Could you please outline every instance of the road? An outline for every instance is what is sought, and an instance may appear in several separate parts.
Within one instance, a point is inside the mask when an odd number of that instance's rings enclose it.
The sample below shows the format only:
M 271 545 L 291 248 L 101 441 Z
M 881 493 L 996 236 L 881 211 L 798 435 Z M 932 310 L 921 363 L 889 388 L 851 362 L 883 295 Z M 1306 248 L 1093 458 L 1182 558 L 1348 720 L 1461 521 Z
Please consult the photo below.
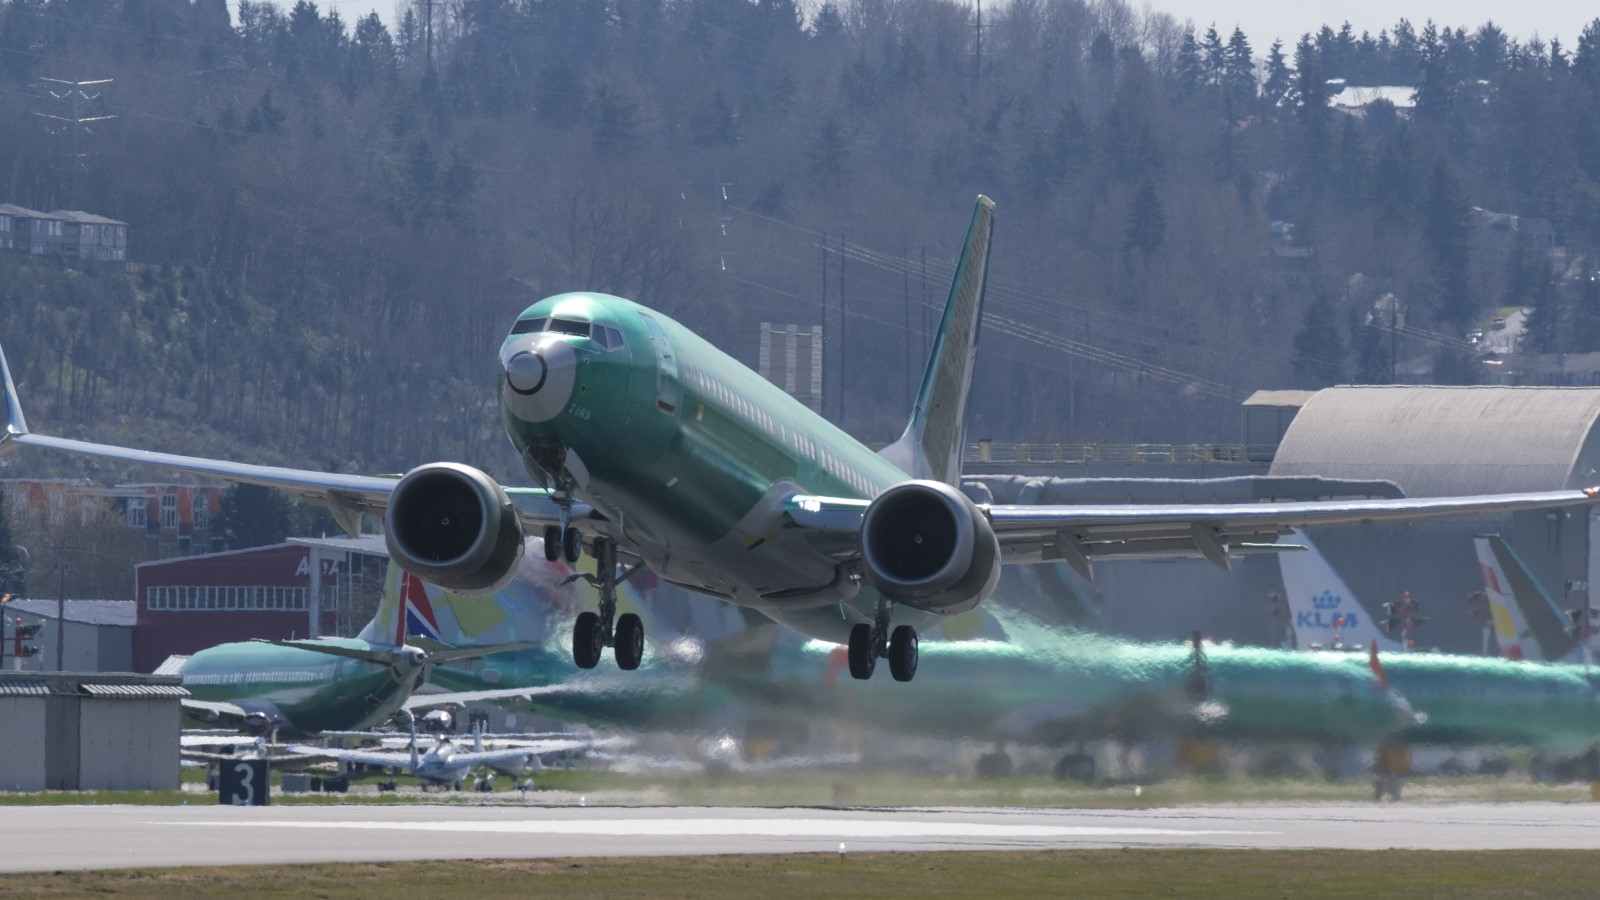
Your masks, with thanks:
M 1246 806 L 1126 810 L 718 808 L 701 807 L 303 806 L 236 808 L 213 806 L 8 807 L 0 818 L 0 871 L 394 860 L 783 853 L 837 853 L 842 842 L 848 851 L 923 851 L 1174 846 L 1232 848 L 1600 849 L 1600 804 L 1526 804 Z

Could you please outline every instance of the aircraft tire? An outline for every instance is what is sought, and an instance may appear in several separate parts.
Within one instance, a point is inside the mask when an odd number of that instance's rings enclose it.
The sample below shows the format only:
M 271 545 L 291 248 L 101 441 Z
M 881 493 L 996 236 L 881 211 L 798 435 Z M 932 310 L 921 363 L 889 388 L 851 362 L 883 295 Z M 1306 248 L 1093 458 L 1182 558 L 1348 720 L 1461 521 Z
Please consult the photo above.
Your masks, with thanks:
M 872 637 L 873 627 L 865 623 L 859 623 L 852 628 L 849 639 L 848 650 L 849 669 L 852 677 L 858 680 L 866 680 L 872 677 L 876 663 L 876 655 Z
M 917 672 L 919 654 L 918 650 L 919 640 L 915 629 L 908 625 L 902 625 L 895 628 L 891 635 L 889 650 L 890 671 L 895 681 L 910 682 Z
M 615 627 L 613 651 L 616 662 L 620 669 L 629 671 L 637 669 L 641 663 L 644 650 L 644 628 L 640 617 L 633 613 L 626 613 L 619 617 Z
M 1092 783 L 1095 779 L 1096 767 L 1094 757 L 1084 753 L 1072 753 L 1064 756 L 1056 763 L 1053 772 L 1055 781 L 1067 781 L 1083 783 Z
M 574 626 L 572 651 L 575 664 L 580 668 L 591 669 L 598 664 L 603 647 L 598 614 L 591 611 L 586 611 L 578 615 Z
M 976 776 L 981 779 L 992 779 L 1009 778 L 1013 774 L 1014 766 L 1012 758 L 1003 750 L 997 750 L 981 755 L 976 762 Z
M 543 541 L 544 553 L 547 561 L 554 562 L 560 558 L 561 552 L 561 530 L 557 525 L 545 526 Z
M 562 536 L 561 547 L 565 560 L 570 564 L 578 562 L 582 552 L 581 532 L 577 529 L 569 527 Z

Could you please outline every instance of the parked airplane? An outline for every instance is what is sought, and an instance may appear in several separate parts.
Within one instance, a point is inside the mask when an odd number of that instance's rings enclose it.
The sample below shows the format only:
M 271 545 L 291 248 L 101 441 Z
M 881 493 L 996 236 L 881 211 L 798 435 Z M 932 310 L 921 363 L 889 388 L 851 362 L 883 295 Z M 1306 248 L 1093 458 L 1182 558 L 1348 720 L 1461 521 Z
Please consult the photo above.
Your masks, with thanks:
M 1135 643 L 1042 623 L 1020 611 L 1042 591 L 1066 589 L 1057 566 L 1008 569 L 993 603 L 943 623 L 947 629 L 973 638 L 925 641 L 923 652 L 950 665 L 930 666 L 911 688 L 845 678 L 847 649 L 784 631 L 771 622 L 727 623 L 706 615 L 690 627 L 716 638 L 661 637 L 646 663 L 656 672 L 642 680 L 607 671 L 573 672 L 552 646 L 444 664 L 432 670 L 431 681 L 456 689 L 534 687 L 533 705 L 541 715 L 596 726 L 661 732 L 703 739 L 706 735 L 747 734 L 803 738 L 809 726 L 854 723 L 889 734 L 1061 747 L 1065 752 L 1058 771 L 1079 778 L 1092 773 L 1092 762 L 1076 745 L 1105 738 L 1135 741 L 1158 737 L 1212 737 L 1250 741 L 1294 741 L 1341 746 L 1375 746 L 1399 730 L 1409 710 L 1368 669 L 1349 667 L 1342 658 L 1227 646 Z M 473 639 L 453 623 L 466 618 L 487 641 L 560 639 L 561 599 L 535 583 L 536 569 L 489 598 L 463 598 L 429 585 L 444 641 L 463 644 Z M 659 634 L 673 627 L 653 617 L 665 610 L 682 617 L 712 604 L 666 587 L 653 598 L 635 595 L 626 600 Z
M 390 556 L 408 571 L 455 591 L 490 594 L 514 577 L 527 529 L 545 535 L 545 553 L 575 562 L 585 547 L 598 559 L 599 610 L 579 613 L 573 632 L 572 658 L 583 669 L 595 666 L 608 645 L 621 669 L 637 668 L 645 646 L 641 619 L 616 612 L 615 586 L 645 565 L 668 581 L 760 612 L 812 637 L 847 644 L 851 676 L 870 679 L 879 658 L 887 658 L 895 680 L 910 681 L 918 670 L 918 633 L 943 617 L 972 609 L 993 594 L 1002 564 L 1065 560 L 1084 572 L 1101 558 L 1200 556 L 1226 568 L 1232 555 L 1270 551 L 1289 527 L 1403 521 L 1596 502 L 1600 490 L 1414 499 L 1183 505 L 976 505 L 958 489 L 966 410 L 982 314 L 995 204 L 979 196 L 910 420 L 900 438 L 879 455 L 680 324 L 631 301 L 599 293 L 569 293 L 546 298 L 521 313 L 499 350 L 501 419 L 538 489 L 504 488 L 479 469 L 456 463 L 423 464 L 397 479 L 298 470 L 143 451 L 29 433 L 3 354 L 7 419 L 0 447 L 32 446 L 276 487 L 325 504 L 345 529 L 356 533 L 362 513 L 384 514 Z
M 1508 659 L 1581 662 L 1586 662 L 1585 648 L 1568 631 L 1568 620 L 1507 542 L 1495 534 L 1475 537 L 1474 542 L 1500 655 Z
M 1304 532 L 1294 531 L 1289 540 L 1305 548 L 1305 552 L 1282 552 L 1278 557 L 1297 648 L 1302 649 L 1345 649 L 1364 650 L 1374 645 L 1387 652 L 1401 649 L 1399 642 L 1380 628 L 1377 617 L 1362 604 Z
M 428 666 L 517 650 L 531 645 L 522 643 L 457 648 L 435 643 L 432 651 L 406 643 L 408 622 L 434 619 L 422 581 L 392 566 L 375 616 L 357 638 L 233 642 L 210 647 L 188 657 L 168 660 L 192 696 L 181 702 L 191 717 L 210 723 L 224 723 L 252 734 L 310 735 L 327 731 L 371 728 L 400 712 L 485 700 L 501 695 L 495 691 L 412 696 Z M 214 735 L 192 741 L 197 747 L 218 745 Z
M 407 751 L 330 748 L 301 745 L 290 746 L 289 751 L 293 753 L 382 768 L 403 770 L 421 780 L 424 792 L 430 784 L 459 791 L 475 767 L 482 767 L 514 777 L 542 769 L 540 756 L 544 754 L 587 749 L 591 742 L 580 738 L 566 738 L 522 741 L 513 746 L 490 750 L 484 749 L 482 735 L 474 730 L 474 749 L 464 751 L 451 736 L 441 736 L 426 753 L 419 750 L 414 732 Z M 493 789 L 486 778 L 477 785 L 480 790 Z
M 1527 666 L 1489 657 L 1423 652 L 1385 652 L 1381 666 L 1386 682 L 1420 714 L 1395 739 L 1408 744 L 1447 746 L 1520 746 L 1556 753 L 1581 753 L 1600 740 L 1600 678 L 1585 667 L 1564 665 Z M 1315 612 L 1314 598 L 1332 594 L 1340 600 L 1338 608 L 1361 618 L 1366 609 L 1304 536 L 1296 539 L 1308 548 L 1305 552 L 1280 556 L 1297 626 L 1303 614 Z M 1366 655 L 1343 654 L 1353 666 L 1369 666 Z M 1329 642 L 1323 646 L 1332 648 L 1331 629 L 1310 632 Z M 1346 649 L 1359 649 L 1346 630 L 1343 643 Z M 1397 642 L 1374 641 L 1381 647 L 1399 649 Z M 1364 624 L 1358 621 L 1358 633 L 1371 641 Z

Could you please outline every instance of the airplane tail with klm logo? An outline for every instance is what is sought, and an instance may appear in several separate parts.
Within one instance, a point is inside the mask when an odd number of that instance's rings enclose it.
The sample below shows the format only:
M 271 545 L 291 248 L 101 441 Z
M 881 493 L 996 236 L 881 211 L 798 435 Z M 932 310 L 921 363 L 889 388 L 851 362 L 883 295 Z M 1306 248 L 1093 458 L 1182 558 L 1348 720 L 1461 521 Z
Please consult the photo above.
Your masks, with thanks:
M 1301 649 L 1344 647 L 1362 649 L 1376 642 L 1380 650 L 1399 650 L 1399 643 L 1380 630 L 1376 617 L 1355 596 L 1348 586 L 1303 532 L 1296 531 L 1285 541 L 1305 546 L 1304 552 L 1286 552 L 1277 555 L 1280 566 L 1297 647 Z

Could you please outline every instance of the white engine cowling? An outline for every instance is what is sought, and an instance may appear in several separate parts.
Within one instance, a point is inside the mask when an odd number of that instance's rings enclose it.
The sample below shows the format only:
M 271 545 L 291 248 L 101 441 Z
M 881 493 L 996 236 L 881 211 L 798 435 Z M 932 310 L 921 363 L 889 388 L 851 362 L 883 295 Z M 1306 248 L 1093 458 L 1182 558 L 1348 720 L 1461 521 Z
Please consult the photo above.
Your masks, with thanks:
M 893 601 L 926 611 L 950 614 L 968 611 L 993 594 L 1000 575 L 1001 551 L 989 521 L 967 497 L 953 487 L 934 481 L 919 480 L 900 483 L 883 492 L 868 507 L 862 520 L 861 539 L 865 576 L 870 584 Z
M 399 481 L 389 499 L 386 516 L 386 544 L 392 559 L 405 570 L 450 591 L 466 594 L 490 594 L 506 586 L 517 574 L 524 548 L 524 537 L 518 513 L 503 488 L 481 470 L 454 463 L 435 463 L 414 468 Z

